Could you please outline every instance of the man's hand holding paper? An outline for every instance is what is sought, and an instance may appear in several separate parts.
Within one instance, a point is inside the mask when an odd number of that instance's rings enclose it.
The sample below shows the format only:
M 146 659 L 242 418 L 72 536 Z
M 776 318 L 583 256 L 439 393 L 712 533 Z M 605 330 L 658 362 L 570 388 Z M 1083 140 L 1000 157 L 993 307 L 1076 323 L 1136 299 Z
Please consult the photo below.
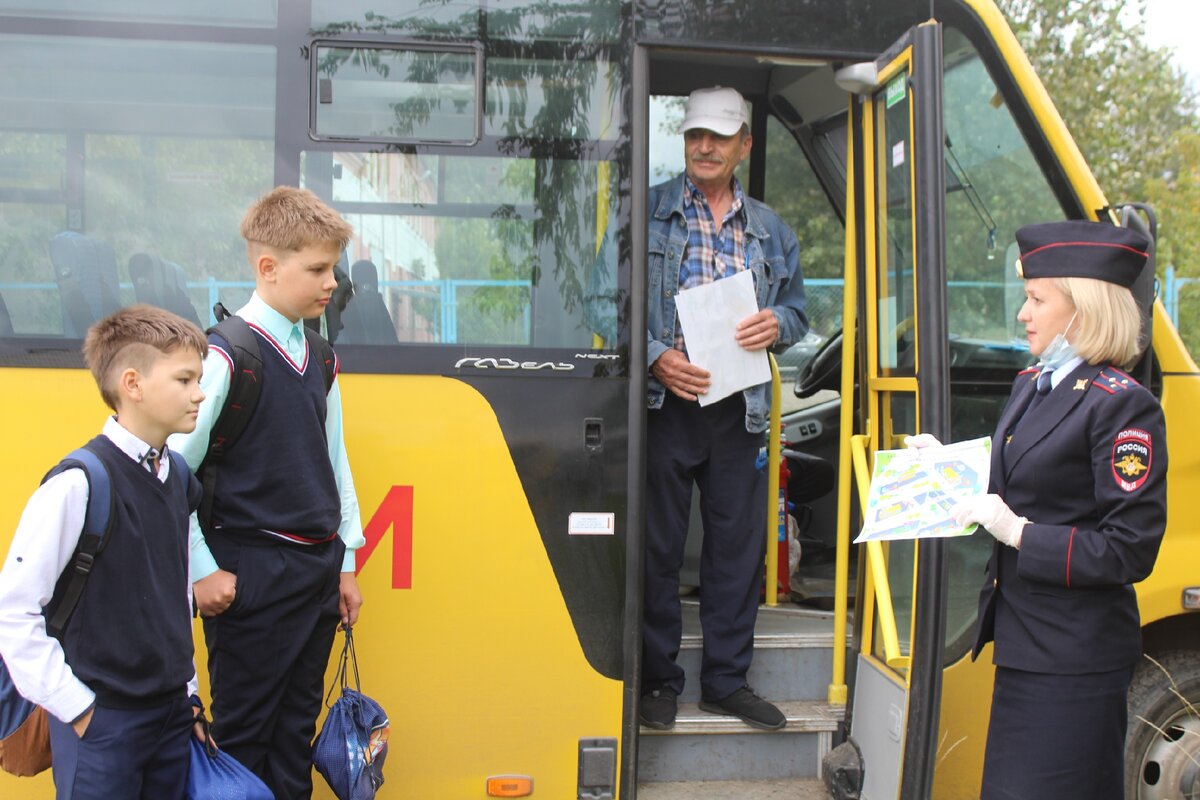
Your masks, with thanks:
M 706 392 L 697 394 L 700 405 L 709 405 L 746 388 L 770 381 L 770 367 L 764 349 L 777 339 L 779 325 L 772 311 L 759 311 L 754 293 L 753 274 L 747 270 L 730 277 L 680 292 L 676 298 L 676 307 L 691 364 L 710 373 L 711 382 Z
M 763 309 L 739 322 L 735 330 L 735 339 L 740 346 L 749 351 L 765 350 L 777 341 L 779 333 L 778 319 L 773 311 L 769 309 Z
M 683 399 L 693 401 L 706 392 L 711 384 L 711 376 L 708 371 L 691 363 L 683 352 L 675 349 L 670 349 L 665 352 L 653 363 L 651 370 L 654 375 L 667 389 Z

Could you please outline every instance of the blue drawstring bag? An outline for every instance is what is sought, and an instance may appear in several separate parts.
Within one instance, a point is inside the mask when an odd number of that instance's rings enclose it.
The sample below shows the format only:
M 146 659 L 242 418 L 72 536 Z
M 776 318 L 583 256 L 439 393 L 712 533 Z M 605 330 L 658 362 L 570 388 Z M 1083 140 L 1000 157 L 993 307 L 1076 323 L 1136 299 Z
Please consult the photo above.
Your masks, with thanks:
M 205 741 L 201 742 L 194 735 L 190 737 L 190 767 L 186 787 L 186 800 L 274 800 L 273 793 L 264 782 L 232 756 L 217 749 L 209 734 L 207 721 L 200 718 L 205 731 Z
M 312 747 L 312 762 L 340 800 L 372 800 L 384 782 L 383 767 L 386 756 L 389 731 L 389 719 L 379 704 L 361 693 L 358 669 L 350 626 L 345 626 L 345 641 L 337 675 L 325 700 L 329 710 L 326 720 Z M 340 684 L 341 696 L 330 706 L 329 701 Z M 354 688 L 349 688 L 349 673 L 353 671 Z

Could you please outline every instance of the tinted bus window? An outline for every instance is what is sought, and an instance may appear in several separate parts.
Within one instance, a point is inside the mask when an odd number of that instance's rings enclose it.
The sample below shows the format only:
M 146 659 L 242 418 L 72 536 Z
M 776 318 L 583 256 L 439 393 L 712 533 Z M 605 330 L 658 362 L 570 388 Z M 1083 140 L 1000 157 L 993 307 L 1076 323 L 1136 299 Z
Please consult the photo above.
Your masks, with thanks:
M 610 162 L 433 155 L 340 153 L 306 153 L 304 164 L 333 158 L 332 196 L 335 206 L 356 229 L 349 257 L 356 291 L 346 310 L 346 330 L 338 335 L 338 344 L 394 344 L 398 343 L 524 345 L 543 347 L 589 347 L 598 328 L 585 314 L 610 320 L 616 318 L 615 266 L 596 255 L 611 215 L 606 203 L 617 196 L 611 179 L 616 173 Z M 370 330 L 359 329 L 359 316 L 371 314 Z M 609 283 L 601 298 L 596 294 L 596 283 Z
M 469 4 L 431 3 L 426 0 L 402 0 L 381 4 L 375 0 L 312 0 L 312 28 L 347 33 L 398 33 L 428 35 L 450 35 L 469 39 L 486 38 L 519 41 L 531 40 L 612 43 L 619 41 L 622 3 L 618 0 L 569 0 L 557 2 L 542 0 L 488 0 Z
M 339 344 L 453 344 L 583 348 L 616 342 L 620 300 L 615 239 L 619 173 L 610 157 L 619 134 L 618 69 L 606 60 L 488 57 L 485 63 L 482 142 L 472 151 L 437 153 L 306 152 L 302 171 L 306 185 L 327 197 L 356 229 L 348 257 L 352 282 L 369 290 L 357 293 L 346 308 L 346 331 L 336 334 Z
M 480 125 L 479 76 L 480 53 L 474 47 L 455 50 L 406 47 L 356 47 L 319 44 L 313 47 L 315 72 L 312 127 L 314 138 L 371 141 L 441 142 L 471 144 L 478 138 Z
M 106 0 L 101 5 L 92 0 L 0 0 L 0 15 L 101 21 L 195 25 L 274 27 L 277 20 L 278 0 L 206 0 L 200 3 L 189 0 Z
M 187 301 L 201 319 L 222 282 L 248 282 L 243 246 L 237 234 L 241 213 L 252 199 L 272 186 L 275 118 L 275 50 L 271 46 L 67 37 L 7 35 L 0 37 L 0 104 L 5 110 L 0 136 L 0 289 L 17 335 L 79 336 L 85 325 L 122 303 L 157 300 L 140 292 L 150 284 L 135 284 L 130 265 L 150 256 L 154 269 L 186 281 Z M 82 294 L 84 306 L 69 300 Z

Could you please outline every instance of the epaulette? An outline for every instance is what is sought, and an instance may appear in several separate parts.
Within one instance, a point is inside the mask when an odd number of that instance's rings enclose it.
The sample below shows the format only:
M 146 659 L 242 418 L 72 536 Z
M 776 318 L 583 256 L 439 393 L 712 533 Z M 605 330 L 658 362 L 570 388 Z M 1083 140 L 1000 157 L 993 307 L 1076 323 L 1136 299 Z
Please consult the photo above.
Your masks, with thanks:
M 1109 366 L 1101 370 L 1093 381 L 1092 385 L 1108 393 L 1113 394 L 1140 385 L 1135 379 L 1117 368 Z

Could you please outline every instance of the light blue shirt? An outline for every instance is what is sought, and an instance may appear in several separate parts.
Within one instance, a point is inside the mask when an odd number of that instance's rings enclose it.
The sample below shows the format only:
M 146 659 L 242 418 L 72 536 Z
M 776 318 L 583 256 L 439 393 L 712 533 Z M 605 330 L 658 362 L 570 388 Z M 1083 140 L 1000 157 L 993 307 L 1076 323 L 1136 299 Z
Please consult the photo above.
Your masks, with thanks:
M 344 444 L 342 407 L 338 382 L 335 378 L 327 398 L 326 431 L 328 451 L 341 503 L 341 521 L 337 532 L 347 547 L 342 572 L 354 572 L 356 550 L 365 544 L 358 502 Z M 207 452 L 211 430 L 226 401 L 230 386 L 230 365 L 226 358 L 211 350 L 203 363 L 203 373 L 200 384 L 206 397 L 199 410 L 196 428 L 191 434 L 175 434 L 168 439 L 168 446 L 182 455 L 193 470 L 197 469 Z M 270 306 L 255 292 L 246 305 L 237 311 L 236 315 L 260 327 L 297 363 L 304 363 L 306 343 L 302 322 L 293 323 Z M 208 576 L 219 569 L 205 541 L 197 516 L 192 514 L 190 537 L 191 561 L 190 575 L 193 582 Z
M 1075 369 L 1085 361 L 1081 356 L 1076 356 L 1051 372 L 1051 384 L 1052 390 Z

